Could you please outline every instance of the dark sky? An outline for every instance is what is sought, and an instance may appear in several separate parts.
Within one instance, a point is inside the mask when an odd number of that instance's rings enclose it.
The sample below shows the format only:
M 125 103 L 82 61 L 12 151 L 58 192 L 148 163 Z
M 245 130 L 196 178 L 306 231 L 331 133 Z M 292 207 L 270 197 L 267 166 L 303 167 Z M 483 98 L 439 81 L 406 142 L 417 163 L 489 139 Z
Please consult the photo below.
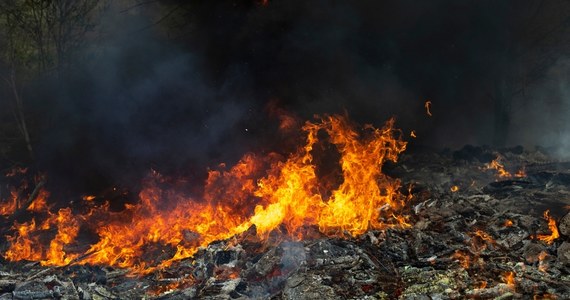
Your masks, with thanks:
M 383 1 L 328 1 L 270 0 L 266 6 L 254 1 L 223 1 L 161 1 L 165 6 L 154 4 L 124 11 L 124 7 L 111 7 L 101 19 L 96 37 L 87 41 L 75 70 L 64 79 L 42 84 L 29 97 L 33 106 L 42 108 L 42 130 L 36 137 L 39 159 L 42 166 L 63 177 L 91 177 L 108 182 L 137 180 L 141 173 L 151 168 L 192 174 L 222 161 L 234 161 L 247 151 L 269 151 L 280 144 L 276 123 L 267 112 L 267 103 L 274 102 L 302 119 L 310 119 L 315 114 L 347 112 L 355 121 L 381 126 L 388 117 L 395 116 L 399 127 L 405 131 L 416 130 L 418 137 L 413 143 L 438 148 L 491 143 L 494 129 L 494 97 L 498 83 L 506 85 L 512 97 L 512 118 L 507 144 L 565 146 L 568 78 L 568 61 L 562 48 L 561 34 L 568 26 L 559 24 L 568 11 L 565 1 L 493 1 L 489 0 Z M 519 87 L 534 65 L 545 66 L 521 93 Z M 424 105 L 425 100 L 431 100 L 433 117 L 426 116 Z M 533 43 L 542 32 L 549 33 L 538 43 Z M 534 53 L 548 53 L 549 61 Z

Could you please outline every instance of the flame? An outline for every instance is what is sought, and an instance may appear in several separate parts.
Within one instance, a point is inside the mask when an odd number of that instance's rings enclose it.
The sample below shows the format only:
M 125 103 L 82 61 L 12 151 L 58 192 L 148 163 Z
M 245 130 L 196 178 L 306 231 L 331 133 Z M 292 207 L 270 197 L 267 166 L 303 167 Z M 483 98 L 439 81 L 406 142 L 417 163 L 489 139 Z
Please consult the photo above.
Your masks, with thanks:
M 18 191 L 14 188 L 10 188 L 10 194 L 9 198 L 0 202 L 0 215 L 10 215 L 14 213 L 19 207 L 20 206 L 19 195 Z
M 459 186 L 455 185 L 453 185 L 450 189 L 451 192 L 457 192 L 459 190 Z
M 431 117 L 432 116 L 431 109 L 432 102 L 428 100 L 427 100 L 424 105 L 424 106 L 426 110 L 427 115 Z
M 30 204 L 27 208 L 28 211 L 37 212 L 49 211 L 48 210 L 47 200 L 49 196 L 49 192 L 43 189 L 41 189 L 38 194 L 37 196 Z
M 500 178 L 504 178 L 506 179 L 515 177 L 518 178 L 523 178 L 527 176 L 524 167 L 519 170 L 514 174 L 513 174 L 506 170 L 504 164 L 501 162 L 503 158 L 499 155 L 497 155 L 497 157 L 489 163 L 485 164 L 485 165 L 484 169 L 489 170 L 496 170 L 497 172 L 497 177 Z
M 514 175 L 514 177 L 521 178 L 523 178 L 527 176 L 524 166 L 523 168 L 517 171 Z
M 413 138 L 417 138 L 417 136 L 415 130 L 413 130 L 410 132 L 410 136 Z
M 504 228 L 505 227 L 511 227 L 515 224 L 514 223 L 512 220 L 508 219 L 503 223 Z
M 8 236 L 7 238 L 11 245 L 5 254 L 5 258 L 9 260 L 24 260 L 39 261 L 43 265 L 67 265 L 79 255 L 75 254 L 68 254 L 64 251 L 64 247 L 72 242 L 77 236 L 79 229 L 78 222 L 72 214 L 70 208 L 59 209 L 57 214 L 50 213 L 48 218 L 37 228 L 35 219 L 29 222 L 21 224 L 15 224 L 14 226 L 18 234 L 14 236 Z M 57 229 L 57 233 L 50 243 L 49 248 L 45 249 L 40 241 L 40 233 L 48 231 L 55 226 Z
M 126 204 L 123 211 L 110 211 L 108 202 L 98 206 L 90 206 L 88 211 L 74 215 L 69 207 L 52 214 L 47 207 L 48 218 L 37 227 L 35 221 L 14 225 L 15 234 L 8 237 L 10 247 L 4 256 L 9 260 L 38 260 L 44 265 L 66 265 L 72 263 L 101 264 L 132 269 L 132 273 L 145 273 L 167 266 L 180 259 L 191 257 L 198 249 L 218 240 L 226 239 L 253 228 L 262 240 L 275 230 L 299 240 L 305 236 L 309 227 L 318 228 L 322 233 L 334 236 L 358 236 L 370 229 L 380 229 L 388 227 L 410 227 L 408 219 L 399 213 L 411 196 L 406 197 L 400 193 L 401 182 L 382 174 L 382 167 L 386 161 L 395 162 L 407 143 L 401 140 L 402 132 L 394 128 L 394 119 L 390 119 L 381 129 L 368 125 L 358 129 L 344 116 L 325 116 L 304 124 L 305 142 L 297 151 L 287 157 L 274 153 L 263 156 L 248 154 L 228 170 L 223 163 L 216 169 L 210 170 L 201 197 L 176 191 L 179 183 L 154 172 L 144 181 L 137 204 Z M 75 242 L 80 226 L 95 233 L 99 238 L 83 253 L 72 253 L 66 249 Z M 325 168 L 318 154 L 328 148 L 337 152 L 339 159 L 331 174 L 323 174 Z M 41 243 L 47 233 L 57 231 L 47 247 Z M 149 251 L 157 251 L 161 255 L 148 255 Z
M 501 162 L 501 156 L 496 156 L 498 157 L 489 163 L 485 164 L 485 168 L 488 170 L 496 170 L 497 172 L 497 176 L 500 178 L 508 178 L 512 177 L 511 173 L 506 170 L 504 166 Z
M 507 284 L 508 287 L 512 290 L 514 290 L 516 281 L 515 280 L 515 272 L 511 271 L 509 271 L 503 273 L 502 278 L 503 282 Z
M 81 198 L 85 201 L 92 201 L 97 197 L 93 195 L 88 195 Z
M 559 238 L 559 232 L 557 227 L 556 222 L 550 215 L 549 210 L 546 210 L 543 215 L 546 220 L 548 221 L 548 225 L 551 232 L 551 234 L 541 234 L 537 235 L 537 239 L 543 241 L 549 245 L 553 243 L 555 239 Z

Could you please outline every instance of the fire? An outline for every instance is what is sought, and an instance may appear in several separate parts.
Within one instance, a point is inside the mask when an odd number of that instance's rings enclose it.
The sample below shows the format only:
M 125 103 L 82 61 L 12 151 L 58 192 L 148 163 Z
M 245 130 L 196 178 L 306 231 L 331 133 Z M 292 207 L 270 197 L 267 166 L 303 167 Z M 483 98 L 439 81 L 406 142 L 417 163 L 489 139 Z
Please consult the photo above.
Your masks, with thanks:
M 455 192 L 459 191 L 459 186 L 455 185 L 453 185 L 450 189 L 451 192 Z
M 537 235 L 537 239 L 543 241 L 548 244 L 552 244 L 553 243 L 555 239 L 559 238 L 559 232 L 557 227 L 556 222 L 550 215 L 549 210 L 546 210 L 543 215 L 546 220 L 548 221 L 548 225 L 551 232 L 551 234 L 541 234 Z
M 81 198 L 85 201 L 92 201 L 97 197 L 93 195 L 88 195 Z
M 135 273 L 144 273 L 169 265 L 174 261 L 190 257 L 200 248 L 215 241 L 225 239 L 253 228 L 262 239 L 275 229 L 295 239 L 303 239 L 309 227 L 318 228 L 322 233 L 335 236 L 358 236 L 369 230 L 396 226 L 409 228 L 408 218 L 398 213 L 409 198 L 400 193 L 401 182 L 382 174 L 384 162 L 397 160 L 399 154 L 405 150 L 407 143 L 401 140 L 402 132 L 394 128 L 394 119 L 389 120 L 382 128 L 375 128 L 370 125 L 358 128 L 342 116 L 324 116 L 313 122 L 306 122 L 302 128 L 305 135 L 305 144 L 287 157 L 274 153 L 263 156 L 248 154 L 228 170 L 223 163 L 218 169 L 210 170 L 201 196 L 177 192 L 176 183 L 154 171 L 145 181 L 137 204 L 127 204 L 122 212 L 109 211 L 109 203 L 91 207 L 86 212 L 75 214 L 68 207 L 52 214 L 45 205 L 41 206 L 49 217 L 38 226 L 35 221 L 14 225 L 15 235 L 8 237 L 10 247 L 4 256 L 11 261 L 24 259 L 39 261 L 44 265 L 64 265 L 72 263 L 87 263 L 129 268 Z M 98 239 L 85 253 L 69 253 L 81 227 L 98 235 Z M 323 173 L 318 154 L 324 148 L 337 150 L 339 160 L 331 176 Z M 44 246 L 40 241 L 48 231 L 56 232 L 48 246 Z M 157 251 L 162 255 L 146 255 L 149 251 Z M 93 200 L 87 195 L 86 201 Z
M 504 228 L 505 227 L 511 227 L 515 224 L 514 223 L 512 220 L 508 219 L 503 223 Z
M 413 130 L 410 132 L 410 136 L 413 138 L 417 138 L 417 136 L 415 130 Z
M 527 176 L 526 173 L 524 166 L 523 168 L 517 171 L 514 175 L 514 177 L 521 178 L 523 178 Z
M 0 204 L 0 215 L 10 215 L 14 213 L 19 207 L 19 195 L 18 191 L 14 188 L 13 187 L 10 191 L 10 195 L 8 199 L 2 200 Z
M 489 170 L 496 170 L 497 172 L 497 177 L 506 179 L 515 177 L 518 178 L 522 178 L 526 177 L 526 173 L 524 167 L 519 170 L 515 173 L 513 174 L 506 170 L 506 169 L 504 165 L 501 161 L 502 161 L 502 156 L 498 155 L 497 156 L 494 160 L 489 163 L 485 164 L 485 165 L 484 169 Z
M 429 100 L 427 100 L 424 105 L 424 106 L 426 110 L 426 114 L 431 117 L 432 116 L 431 109 L 432 102 Z
M 485 166 L 487 170 L 496 170 L 497 172 L 497 176 L 500 178 L 508 178 L 512 177 L 511 173 L 506 170 L 504 166 L 500 161 L 501 161 L 501 157 L 497 155 L 497 158 L 492 161 L 491 162 L 486 164 Z
M 48 218 L 37 228 L 35 219 L 29 222 L 21 224 L 15 224 L 15 228 L 19 234 L 8 238 L 11 245 L 5 254 L 5 258 L 11 260 L 26 260 L 39 261 L 43 265 L 67 265 L 77 257 L 77 254 L 66 254 L 64 250 L 64 246 L 70 244 L 77 236 L 79 229 L 78 222 L 72 214 L 70 208 L 59 209 L 57 214 L 49 214 Z M 57 233 L 50 243 L 49 248 L 45 249 L 40 241 L 40 234 L 53 228 L 55 226 L 57 229 Z
M 37 212 L 41 212 L 46 211 L 48 210 L 47 201 L 49 194 L 50 193 L 43 189 L 41 189 L 37 196 L 27 208 L 28 211 Z
M 514 290 L 516 281 L 515 280 L 515 272 L 511 271 L 509 271 L 503 273 L 502 278 L 503 282 L 507 284 L 508 287 L 512 290 Z

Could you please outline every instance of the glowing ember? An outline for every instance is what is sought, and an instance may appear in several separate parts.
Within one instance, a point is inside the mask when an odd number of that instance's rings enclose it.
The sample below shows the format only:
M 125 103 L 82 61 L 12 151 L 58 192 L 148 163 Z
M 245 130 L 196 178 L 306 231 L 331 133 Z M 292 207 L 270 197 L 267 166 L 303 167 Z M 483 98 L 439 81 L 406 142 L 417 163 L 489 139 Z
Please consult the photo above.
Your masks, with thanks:
M 414 130 L 413 129 L 410 133 L 410 136 L 413 138 L 417 138 L 417 136 Z
M 537 258 L 539 262 L 538 269 L 543 272 L 546 272 L 548 269 L 548 265 L 545 261 L 545 260 L 548 256 L 547 252 L 543 251 L 541 251 L 538 256 Z
M 514 223 L 512 220 L 508 219 L 503 223 L 504 228 L 505 227 L 511 227 L 515 224 Z
M 508 287 L 512 290 L 516 289 L 515 288 L 515 272 L 511 271 L 509 271 L 504 273 L 503 272 L 502 278 L 503 282 L 507 284 Z
M 514 177 L 521 178 L 523 178 L 527 176 L 524 167 L 523 168 L 517 171 L 514 175 Z
M 464 269 L 466 269 L 470 268 L 471 264 L 471 256 L 462 251 L 458 250 L 456 250 L 452 256 Z
M 85 201 L 93 201 L 96 197 L 97 196 L 89 195 L 88 196 L 84 196 L 82 199 Z
M 431 117 L 432 115 L 431 110 L 431 106 L 432 102 L 428 100 L 429 101 L 426 101 L 424 105 L 426 110 L 427 115 Z
M 549 210 L 546 210 L 543 215 L 544 215 L 544 218 L 548 221 L 548 225 L 551 232 L 551 234 L 541 234 L 537 235 L 537 239 L 543 241 L 548 244 L 552 244 L 553 243 L 555 239 L 559 238 L 559 232 L 557 227 L 556 222 L 550 215 Z
M 42 204 L 49 217 L 38 227 L 35 221 L 13 225 L 17 233 L 7 238 L 11 246 L 5 254 L 6 260 L 38 260 L 44 265 L 65 265 L 71 263 L 88 263 L 130 268 L 133 272 L 145 273 L 161 267 L 167 267 L 174 261 L 192 256 L 199 248 L 218 240 L 225 239 L 245 231 L 254 226 L 260 238 L 267 237 L 271 231 L 277 230 L 296 239 L 303 238 L 308 227 L 315 227 L 325 234 L 337 236 L 349 235 L 357 236 L 372 228 L 379 229 L 393 226 L 410 227 L 407 218 L 397 213 L 408 199 L 399 192 L 400 182 L 383 174 L 382 167 L 386 161 L 396 161 L 399 154 L 405 150 L 407 143 L 401 140 L 402 133 L 394 128 L 394 119 L 389 120 L 381 130 L 368 125 L 358 129 L 345 118 L 338 116 L 325 116 L 314 122 L 306 122 L 302 128 L 306 135 L 304 145 L 287 157 L 272 153 L 266 156 L 246 155 L 234 166 L 227 171 L 222 163 L 219 170 L 209 170 L 203 196 L 197 198 L 177 192 L 175 187 L 169 187 L 171 181 L 155 172 L 145 181 L 137 204 L 127 204 L 122 212 L 109 211 L 109 203 L 90 207 L 90 211 L 74 216 L 69 208 L 52 213 Z M 338 152 L 338 181 L 333 181 L 320 173 L 316 149 L 322 149 L 332 145 Z M 98 234 L 98 241 L 90 246 L 86 253 L 66 253 L 66 246 L 75 243 L 80 226 Z M 40 241 L 49 230 L 57 230 L 47 248 Z M 170 254 L 159 259 L 145 253 L 153 249 Z M 94 197 L 86 196 L 84 201 L 92 201 Z
M 453 185 L 450 189 L 451 192 L 455 192 L 459 191 L 459 186 L 455 185 Z
M 12 169 L 5 174 L 6 177 L 13 177 L 20 174 L 24 174 L 27 173 L 28 169 L 29 168 L 25 168 L 17 167 Z

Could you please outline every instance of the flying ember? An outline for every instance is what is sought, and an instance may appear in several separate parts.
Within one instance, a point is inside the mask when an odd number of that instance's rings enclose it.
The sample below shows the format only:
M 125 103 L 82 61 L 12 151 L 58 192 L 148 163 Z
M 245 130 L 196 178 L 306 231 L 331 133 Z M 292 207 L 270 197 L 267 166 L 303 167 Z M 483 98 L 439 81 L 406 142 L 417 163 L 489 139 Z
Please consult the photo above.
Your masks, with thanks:
M 344 117 L 334 115 L 321 117 L 303 124 L 304 142 L 295 151 L 287 156 L 271 153 L 266 155 L 246 154 L 230 169 L 223 164 L 209 172 L 201 195 L 188 195 L 172 187 L 168 178 L 154 171 L 144 182 L 136 204 L 125 204 L 123 211 L 111 211 L 109 201 L 96 203 L 94 196 L 84 197 L 86 209 L 81 213 L 66 207 L 53 212 L 46 203 L 47 193 L 39 193 L 32 210 L 38 216 L 27 223 L 14 223 L 14 234 L 8 238 L 10 247 L 3 256 L 9 260 L 27 260 L 40 261 L 42 265 L 99 264 L 129 268 L 135 273 L 144 273 L 169 265 L 174 261 L 190 257 L 201 247 L 252 229 L 263 239 L 276 232 L 294 239 L 305 239 L 308 227 L 330 236 L 358 236 L 369 230 L 398 226 L 409 226 L 407 218 L 399 212 L 409 198 L 400 193 L 401 182 L 382 173 L 383 164 L 388 161 L 394 162 L 406 148 L 406 142 L 401 139 L 402 132 L 394 128 L 394 120 L 390 118 L 381 129 L 368 125 L 357 127 Z M 325 148 L 331 148 L 339 154 L 335 176 L 323 175 L 317 154 Z M 80 232 L 91 232 L 96 238 L 83 252 L 66 250 L 80 248 L 78 238 Z M 160 248 L 162 253 L 172 253 L 154 257 L 147 253 Z

